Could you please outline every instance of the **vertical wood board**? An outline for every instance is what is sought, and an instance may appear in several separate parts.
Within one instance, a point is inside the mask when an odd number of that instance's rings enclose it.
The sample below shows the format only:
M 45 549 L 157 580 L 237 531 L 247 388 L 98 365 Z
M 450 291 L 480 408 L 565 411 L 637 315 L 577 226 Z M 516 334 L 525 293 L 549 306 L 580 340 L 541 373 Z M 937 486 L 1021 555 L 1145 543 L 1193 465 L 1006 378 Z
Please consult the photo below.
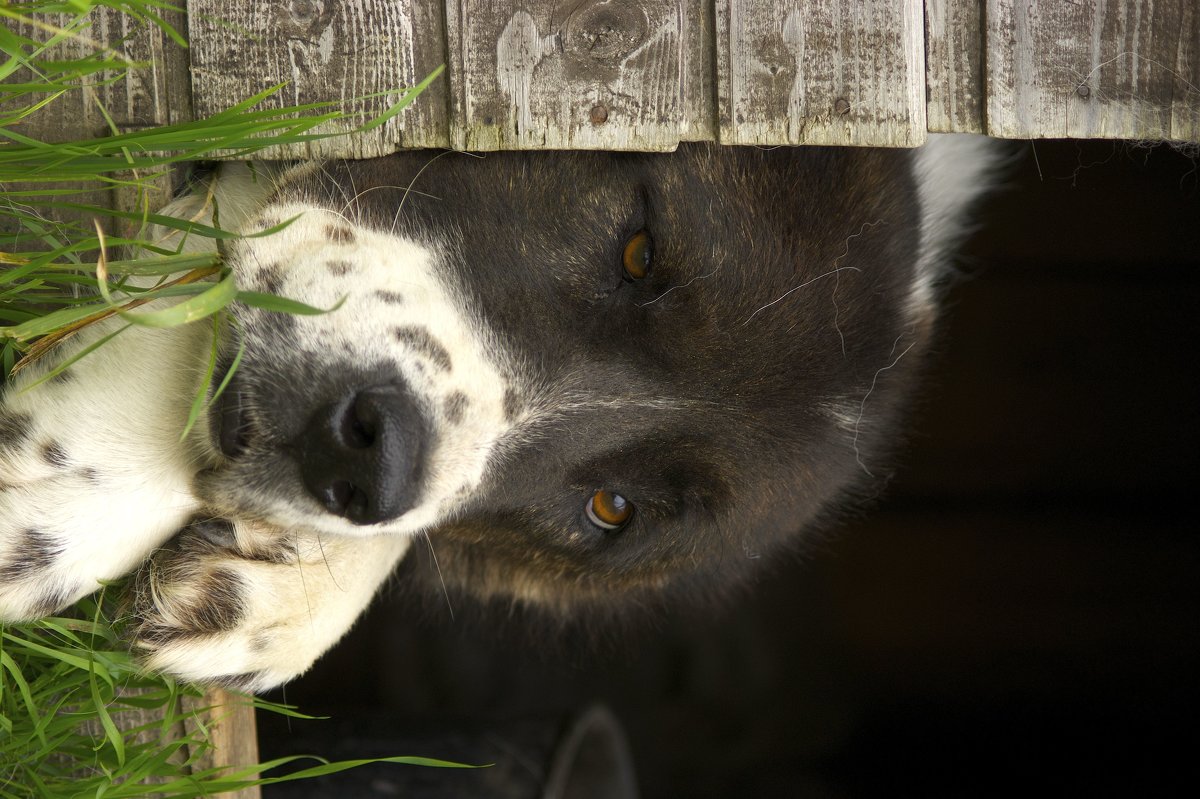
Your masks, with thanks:
M 413 0 L 266 0 L 250 3 L 239 0 L 189 0 L 193 96 L 197 114 L 202 116 L 221 111 L 275 84 L 288 83 L 264 107 L 331 101 L 344 111 L 360 115 L 354 123 L 330 123 L 316 132 L 346 131 L 382 112 L 399 99 L 402 90 L 419 82 L 444 61 L 444 27 L 440 4 Z M 349 138 L 330 139 L 271 149 L 266 157 L 338 157 L 363 158 L 387 154 L 401 148 L 447 146 L 446 81 L 440 78 L 398 116 L 372 131 Z M 356 99 L 378 92 L 388 93 L 380 98 Z
M 452 146 L 473 150 L 530 149 L 672 150 L 689 129 L 688 101 L 703 93 L 701 25 L 704 6 L 701 0 L 586 0 L 572 4 L 547 0 L 448 1 L 446 6 L 452 88 Z
M 255 711 L 249 699 L 229 692 L 224 689 L 214 687 L 208 689 L 201 699 L 185 699 L 184 708 L 194 712 L 208 707 L 202 715 L 210 746 L 193 767 L 194 772 L 214 767 L 242 767 L 259 762 Z M 256 786 L 220 795 L 226 799 L 260 799 L 262 792 L 260 787 Z M 195 721 L 186 723 L 192 726 L 191 732 L 195 732 Z
M 987 0 L 988 134 L 1014 138 L 1045 137 L 1200 140 L 1200 11 L 1195 0 L 1020 0 Z
M 985 130 L 984 55 L 984 0 L 925 0 L 927 128 L 930 132 L 959 132 L 980 133 Z
M 794 0 L 772 4 L 758 0 L 716 0 L 716 32 L 719 134 L 723 144 L 828 144 L 894 146 L 916 146 L 926 138 L 923 7 L 920 0 Z
M 188 84 L 187 52 L 152 23 L 143 23 L 107 7 L 92 10 L 88 23 L 78 30 L 82 38 L 66 38 L 41 57 L 45 58 L 72 59 L 85 57 L 96 51 L 97 45 L 109 47 L 136 64 L 122 80 L 112 81 L 115 75 L 107 71 L 99 73 L 81 89 L 68 91 L 21 122 L 16 128 L 20 133 L 43 141 L 55 143 L 109 135 L 111 130 L 100 107 L 109 114 L 118 131 L 184 122 L 191 119 L 190 88 Z M 161 16 L 181 34 L 186 34 L 184 13 L 166 9 Z M 38 41 L 50 41 L 52 32 L 20 25 L 15 32 Z M 60 14 L 39 17 L 51 25 L 68 26 L 74 17 Z M 10 79 L 16 83 L 32 79 L 28 70 L 18 70 Z

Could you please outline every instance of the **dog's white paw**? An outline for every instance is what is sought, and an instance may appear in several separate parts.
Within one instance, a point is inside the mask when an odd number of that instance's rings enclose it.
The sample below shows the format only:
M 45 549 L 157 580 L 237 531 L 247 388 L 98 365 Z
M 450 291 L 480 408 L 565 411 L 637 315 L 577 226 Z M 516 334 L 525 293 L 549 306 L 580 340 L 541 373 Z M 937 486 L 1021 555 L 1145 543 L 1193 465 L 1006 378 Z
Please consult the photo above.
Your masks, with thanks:
M 0 487 L 0 621 L 28 620 L 52 614 L 130 572 L 155 547 L 185 523 L 193 502 L 155 484 L 118 487 L 105 485 L 106 480 L 93 467 L 63 468 L 61 473 L 29 483 Z M 146 514 L 146 508 L 155 508 L 155 514 Z
M 200 457 L 195 444 L 207 431 L 204 419 L 186 443 L 181 441 L 189 403 L 199 384 L 199 367 L 179 368 L 198 359 L 209 333 L 195 327 L 171 332 L 132 329 L 52 379 L 35 385 L 50 366 L 36 363 L 10 386 L 0 386 L 0 621 L 28 620 L 54 612 L 127 573 L 186 522 L 198 506 L 190 485 Z M 111 325 L 99 325 L 76 338 L 75 349 L 110 331 Z
M 287 681 L 306 671 L 316 659 L 345 634 L 407 548 L 409 539 L 390 536 L 367 538 L 328 538 L 291 534 L 263 525 L 217 520 L 192 524 L 138 572 L 133 586 L 133 648 L 147 667 L 191 681 L 220 683 L 243 690 L 260 691 Z

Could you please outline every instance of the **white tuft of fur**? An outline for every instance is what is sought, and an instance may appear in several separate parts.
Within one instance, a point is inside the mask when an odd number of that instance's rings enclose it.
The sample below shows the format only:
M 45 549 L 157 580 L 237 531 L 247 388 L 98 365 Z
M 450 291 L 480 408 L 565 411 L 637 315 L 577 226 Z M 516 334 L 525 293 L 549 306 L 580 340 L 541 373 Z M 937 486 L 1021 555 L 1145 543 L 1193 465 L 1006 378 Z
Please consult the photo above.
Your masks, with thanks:
M 910 310 L 914 316 L 929 309 L 936 299 L 936 288 L 946 274 L 950 253 L 970 231 L 970 213 L 976 201 L 993 186 L 1002 151 L 1000 143 L 993 139 L 973 134 L 930 134 L 926 143 L 915 151 L 914 172 L 921 211 L 921 237 L 916 279 L 910 299 Z

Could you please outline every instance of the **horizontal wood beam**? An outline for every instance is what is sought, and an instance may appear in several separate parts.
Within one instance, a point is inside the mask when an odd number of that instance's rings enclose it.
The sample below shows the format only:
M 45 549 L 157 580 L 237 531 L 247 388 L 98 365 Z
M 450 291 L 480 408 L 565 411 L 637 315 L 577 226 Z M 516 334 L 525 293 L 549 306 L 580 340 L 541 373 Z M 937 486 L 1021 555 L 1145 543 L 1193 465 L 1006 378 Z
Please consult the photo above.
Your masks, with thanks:
M 1070 137 L 1200 142 L 1200 10 L 1192 0 L 694 0 L 310 0 L 187 0 L 188 15 L 167 15 L 191 40 L 186 52 L 153 28 L 139 28 L 109 9 L 97 10 L 90 34 L 148 65 L 128 80 L 64 96 L 25 124 L 23 132 L 52 141 L 106 133 L 101 104 L 120 127 L 160 124 L 211 114 L 278 83 L 287 84 L 270 103 L 285 104 L 332 101 L 366 117 L 383 112 L 399 93 L 445 63 L 448 71 L 400 116 L 367 133 L 275 150 L 272 155 L 291 157 L 370 157 L 406 148 L 668 150 L 688 139 L 735 144 L 833 144 L 907 146 L 919 144 L 927 132 L 973 132 L 1008 138 Z

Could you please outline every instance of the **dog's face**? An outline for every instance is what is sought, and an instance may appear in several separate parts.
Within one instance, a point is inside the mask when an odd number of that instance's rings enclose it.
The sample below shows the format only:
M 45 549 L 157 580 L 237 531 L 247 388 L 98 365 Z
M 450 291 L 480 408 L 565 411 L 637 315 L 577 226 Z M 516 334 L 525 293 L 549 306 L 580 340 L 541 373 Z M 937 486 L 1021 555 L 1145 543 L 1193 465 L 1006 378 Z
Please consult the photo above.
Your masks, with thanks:
M 212 412 L 213 443 L 223 453 L 200 478 L 200 495 L 221 514 L 333 535 L 428 534 L 445 578 L 481 595 L 504 594 L 560 605 L 731 574 L 806 526 L 880 466 L 880 438 L 900 407 L 931 322 L 922 256 L 921 215 L 908 152 L 803 148 L 768 151 L 694 146 L 670 156 L 600 153 L 445 155 L 414 154 L 293 171 L 247 230 L 296 219 L 279 234 L 239 241 L 227 254 L 243 288 L 272 292 L 337 311 L 319 316 L 286 316 L 245 308 L 237 311 L 240 333 L 224 342 L 224 362 L 231 361 L 239 336 L 246 348 L 235 378 Z

